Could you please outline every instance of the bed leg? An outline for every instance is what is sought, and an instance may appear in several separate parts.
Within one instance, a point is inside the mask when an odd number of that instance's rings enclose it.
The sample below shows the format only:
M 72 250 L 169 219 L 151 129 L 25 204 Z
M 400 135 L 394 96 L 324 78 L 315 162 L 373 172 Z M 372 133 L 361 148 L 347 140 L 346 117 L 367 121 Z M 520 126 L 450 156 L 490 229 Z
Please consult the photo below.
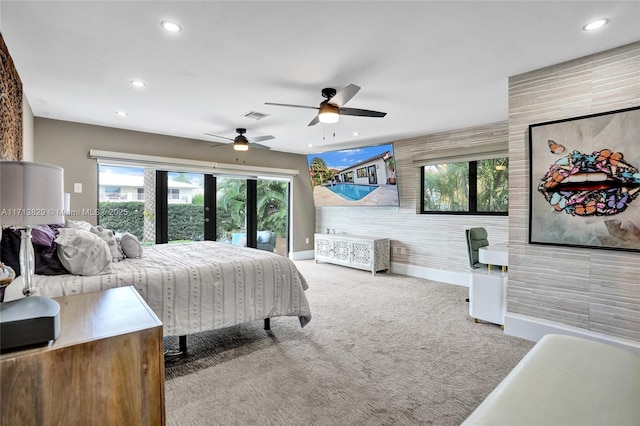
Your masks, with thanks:
M 165 359 L 170 358 L 182 357 L 186 357 L 187 355 L 187 337 L 186 335 L 177 336 L 179 337 L 179 350 L 165 350 L 164 353 Z
M 272 329 L 270 327 L 270 318 L 265 318 L 264 321 L 264 330 L 270 331 L 268 330 Z
M 181 354 L 181 356 L 186 356 L 187 354 L 187 337 L 186 335 L 182 335 L 180 336 L 179 337 L 179 350 Z

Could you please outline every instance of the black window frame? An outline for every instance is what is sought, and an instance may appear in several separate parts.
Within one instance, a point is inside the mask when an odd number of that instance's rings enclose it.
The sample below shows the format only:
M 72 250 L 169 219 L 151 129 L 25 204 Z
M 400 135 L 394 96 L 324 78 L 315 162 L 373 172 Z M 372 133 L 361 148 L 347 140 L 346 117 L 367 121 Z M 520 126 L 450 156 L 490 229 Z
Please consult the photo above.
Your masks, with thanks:
M 460 161 L 450 160 L 444 160 L 437 164 L 464 163 L 469 163 L 469 211 L 425 211 L 424 199 L 425 183 L 425 165 L 420 166 L 420 209 L 419 214 L 450 215 L 471 215 L 494 216 L 508 216 L 508 210 L 505 212 L 495 212 L 477 211 L 477 174 L 478 162 L 483 160 Z M 503 157 L 495 157 L 499 159 Z

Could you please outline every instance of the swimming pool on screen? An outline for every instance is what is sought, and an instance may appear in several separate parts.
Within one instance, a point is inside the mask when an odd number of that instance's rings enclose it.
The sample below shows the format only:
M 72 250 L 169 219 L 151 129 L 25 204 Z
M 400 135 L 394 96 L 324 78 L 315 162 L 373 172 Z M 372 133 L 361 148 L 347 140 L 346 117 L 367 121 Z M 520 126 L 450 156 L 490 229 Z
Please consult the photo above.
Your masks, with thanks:
M 363 198 L 368 194 L 372 192 L 378 188 L 378 186 L 366 185 L 355 184 L 337 183 L 326 187 L 341 197 L 347 200 L 352 201 L 357 201 Z

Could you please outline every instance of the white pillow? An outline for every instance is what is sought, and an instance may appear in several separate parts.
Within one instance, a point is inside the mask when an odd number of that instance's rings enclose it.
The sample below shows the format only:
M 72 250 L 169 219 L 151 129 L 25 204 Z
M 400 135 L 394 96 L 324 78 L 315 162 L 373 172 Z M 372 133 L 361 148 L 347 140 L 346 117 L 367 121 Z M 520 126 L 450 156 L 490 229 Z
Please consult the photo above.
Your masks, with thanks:
M 98 236 L 106 242 L 109 248 L 112 258 L 112 262 L 118 262 L 124 258 L 124 253 L 120 247 L 113 231 L 103 227 L 101 224 L 95 227 L 91 226 L 90 232 Z
M 71 228 L 60 228 L 59 233 L 55 240 L 58 256 L 61 262 L 66 269 L 73 274 L 90 276 L 94 275 L 110 273 L 112 263 L 110 250 L 106 242 L 96 235 L 90 232 Z
M 138 258 L 142 257 L 143 249 L 138 240 L 134 235 L 128 232 L 124 232 L 121 237 L 119 241 L 122 249 L 126 257 L 131 258 Z
M 90 231 L 93 226 L 91 223 L 84 221 L 76 221 L 67 219 L 66 218 L 64 227 L 67 228 L 77 229 L 86 231 Z

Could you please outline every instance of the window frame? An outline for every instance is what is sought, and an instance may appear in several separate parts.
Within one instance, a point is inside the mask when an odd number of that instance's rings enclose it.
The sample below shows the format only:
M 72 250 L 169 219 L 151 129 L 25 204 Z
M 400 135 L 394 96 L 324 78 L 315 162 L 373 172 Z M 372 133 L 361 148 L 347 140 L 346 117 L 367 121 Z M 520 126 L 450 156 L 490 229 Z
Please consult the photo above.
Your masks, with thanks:
M 470 160 L 443 159 L 440 161 L 432 161 L 428 164 L 420 164 L 420 190 L 419 197 L 420 201 L 419 214 L 444 215 L 449 215 L 500 216 L 508 216 L 508 208 L 506 212 L 496 212 L 478 211 L 477 173 L 478 167 L 478 162 L 490 159 L 508 158 L 508 156 L 505 155 L 488 158 L 481 158 Z M 468 181 L 469 189 L 468 201 L 469 205 L 468 211 L 425 211 L 424 195 L 425 189 L 425 167 L 429 165 L 442 164 L 451 164 L 454 163 L 468 163 L 469 167 Z

